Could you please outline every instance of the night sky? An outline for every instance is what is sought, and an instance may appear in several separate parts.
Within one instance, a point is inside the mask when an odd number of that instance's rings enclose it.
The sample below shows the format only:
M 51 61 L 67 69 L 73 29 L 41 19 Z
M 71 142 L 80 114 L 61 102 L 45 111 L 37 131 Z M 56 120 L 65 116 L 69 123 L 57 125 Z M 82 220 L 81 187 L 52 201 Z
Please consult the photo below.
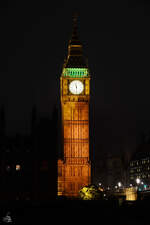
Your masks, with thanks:
M 0 49 L 0 105 L 4 104 L 6 113 L 7 129 L 7 134 L 15 134 L 16 132 L 27 133 L 30 131 L 30 120 L 32 108 L 35 103 L 39 116 L 47 116 L 51 115 L 54 105 L 59 105 L 59 79 L 64 59 L 67 54 L 67 47 L 72 29 L 72 14 L 76 9 L 79 14 L 79 36 L 84 48 L 84 53 L 88 57 L 89 67 L 91 74 L 91 114 L 92 128 L 91 133 L 94 134 L 93 147 L 98 155 L 107 152 L 133 151 L 140 142 L 140 133 L 150 129 L 150 25 L 150 4 L 146 1 L 138 1 L 134 0 L 124 1 L 53 1 L 4 1 L 0 7 L 0 36 L 1 40 Z

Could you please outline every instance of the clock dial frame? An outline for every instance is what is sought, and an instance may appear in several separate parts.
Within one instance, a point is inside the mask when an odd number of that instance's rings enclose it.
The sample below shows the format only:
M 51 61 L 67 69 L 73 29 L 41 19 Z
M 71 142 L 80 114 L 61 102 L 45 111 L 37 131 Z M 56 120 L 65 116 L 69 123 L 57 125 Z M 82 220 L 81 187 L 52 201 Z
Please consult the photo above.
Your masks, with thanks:
M 84 84 L 79 80 L 74 80 L 70 82 L 69 86 L 69 90 L 72 94 L 77 95 L 81 94 L 83 92 L 84 88 Z

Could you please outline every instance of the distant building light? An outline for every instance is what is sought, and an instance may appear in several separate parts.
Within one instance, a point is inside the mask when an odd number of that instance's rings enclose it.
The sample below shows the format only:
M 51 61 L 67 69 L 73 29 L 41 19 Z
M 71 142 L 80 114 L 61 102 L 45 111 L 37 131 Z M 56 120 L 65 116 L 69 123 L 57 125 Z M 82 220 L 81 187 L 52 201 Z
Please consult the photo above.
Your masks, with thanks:
M 21 167 L 18 163 L 16 166 L 16 171 L 18 171 L 22 168 Z
M 10 165 L 7 165 L 6 168 L 7 171 L 9 172 L 11 169 Z

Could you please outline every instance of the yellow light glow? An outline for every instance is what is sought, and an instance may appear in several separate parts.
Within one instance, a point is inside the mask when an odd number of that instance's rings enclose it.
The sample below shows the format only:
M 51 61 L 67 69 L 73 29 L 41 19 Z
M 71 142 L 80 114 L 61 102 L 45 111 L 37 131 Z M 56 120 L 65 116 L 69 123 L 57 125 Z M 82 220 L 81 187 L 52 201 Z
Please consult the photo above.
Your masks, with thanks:
M 126 200 L 129 201 L 133 201 L 137 200 L 137 189 L 134 187 L 129 187 L 131 188 L 126 188 Z
M 18 163 L 18 165 L 16 165 L 16 171 L 18 171 L 22 168 L 21 167 Z

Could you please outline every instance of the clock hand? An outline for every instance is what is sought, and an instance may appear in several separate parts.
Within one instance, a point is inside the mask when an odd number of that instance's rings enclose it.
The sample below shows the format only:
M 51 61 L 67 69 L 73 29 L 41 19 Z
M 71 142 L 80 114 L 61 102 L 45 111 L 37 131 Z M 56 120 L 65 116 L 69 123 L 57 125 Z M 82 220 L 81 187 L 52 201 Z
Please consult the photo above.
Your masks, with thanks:
M 75 85 L 76 87 L 76 94 L 77 92 L 77 85 Z

